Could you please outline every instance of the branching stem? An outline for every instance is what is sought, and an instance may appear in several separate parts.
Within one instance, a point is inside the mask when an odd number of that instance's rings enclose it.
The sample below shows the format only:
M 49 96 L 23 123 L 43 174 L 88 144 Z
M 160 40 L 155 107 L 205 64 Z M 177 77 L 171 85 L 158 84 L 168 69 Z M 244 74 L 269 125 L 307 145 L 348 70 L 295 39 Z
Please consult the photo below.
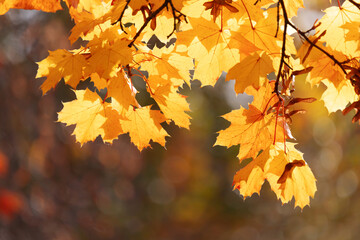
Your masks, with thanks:
M 357 3 L 353 0 L 349 0 L 349 2 L 356 6 L 360 11 L 360 3 Z
M 170 5 L 171 11 L 173 15 L 174 20 L 174 24 L 172 32 L 167 36 L 169 38 L 176 30 L 176 24 L 181 21 L 181 17 L 183 17 L 187 23 L 186 16 L 176 9 L 172 2 L 172 0 L 165 0 L 163 4 L 157 9 L 148 16 L 141 27 L 136 33 L 132 40 L 128 46 L 131 47 L 135 44 L 134 43 L 139 36 L 146 27 L 150 21 L 156 17 L 164 8 L 168 8 L 168 5 Z

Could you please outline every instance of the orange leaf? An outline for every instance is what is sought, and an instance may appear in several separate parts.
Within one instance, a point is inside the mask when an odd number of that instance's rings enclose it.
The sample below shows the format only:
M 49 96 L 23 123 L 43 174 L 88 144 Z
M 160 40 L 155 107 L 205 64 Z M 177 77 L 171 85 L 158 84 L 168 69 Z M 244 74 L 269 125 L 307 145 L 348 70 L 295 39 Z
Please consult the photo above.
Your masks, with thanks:
M 4 14 L 11 8 L 23 9 L 32 10 L 39 10 L 47 12 L 56 12 L 57 10 L 61 10 L 62 8 L 60 4 L 60 0 L 2 0 L 0 4 L 0 15 Z
M 249 105 L 249 109 L 245 109 L 235 110 L 223 116 L 227 120 L 231 122 L 231 125 L 226 129 L 220 131 L 215 144 L 229 147 L 240 144 L 240 151 L 238 155 L 239 160 L 241 161 L 246 158 L 255 158 L 260 150 L 268 148 L 274 141 L 274 137 L 276 142 L 283 142 L 285 138 L 284 136 L 285 132 L 284 127 L 286 124 L 279 116 L 277 121 L 276 118 L 276 114 L 266 111 L 279 100 L 273 92 L 273 84 L 267 84 L 257 90 L 249 86 L 246 93 L 254 96 L 254 102 Z

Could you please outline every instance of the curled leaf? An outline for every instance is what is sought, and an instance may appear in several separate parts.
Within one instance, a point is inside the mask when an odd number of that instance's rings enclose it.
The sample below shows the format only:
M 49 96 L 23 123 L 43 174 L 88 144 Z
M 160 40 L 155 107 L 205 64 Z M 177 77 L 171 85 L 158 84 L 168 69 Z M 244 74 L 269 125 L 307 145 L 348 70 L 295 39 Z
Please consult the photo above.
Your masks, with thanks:
M 293 171 L 295 167 L 298 167 L 305 166 L 305 161 L 303 160 L 294 160 L 294 161 L 287 164 L 286 165 L 284 170 L 282 174 L 278 180 L 277 183 L 282 184 L 280 183 L 285 183 L 286 179 L 291 177 Z

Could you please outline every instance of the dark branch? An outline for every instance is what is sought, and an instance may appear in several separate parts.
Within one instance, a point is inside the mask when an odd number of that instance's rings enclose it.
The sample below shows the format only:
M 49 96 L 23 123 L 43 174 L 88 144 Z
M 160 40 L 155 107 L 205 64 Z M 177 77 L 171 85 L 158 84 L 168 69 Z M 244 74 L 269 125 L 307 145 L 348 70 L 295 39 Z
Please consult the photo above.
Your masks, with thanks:
M 132 40 L 128 46 L 131 47 L 135 44 L 134 43 L 139 36 L 146 27 L 150 21 L 156 17 L 164 8 L 168 8 L 168 6 L 169 4 L 174 18 L 174 26 L 173 31 L 168 35 L 168 39 L 176 30 L 176 24 L 181 21 L 181 17 L 185 17 L 184 18 L 187 23 L 186 18 L 187 17 L 175 8 L 172 2 L 172 0 L 165 0 L 163 4 L 157 9 L 148 16 L 141 27 L 137 32 Z
M 319 39 L 326 33 L 324 31 L 315 41 L 311 41 L 307 36 L 306 33 L 316 28 L 316 27 L 315 23 L 314 25 L 311 29 L 305 32 L 299 30 L 295 25 L 291 23 L 288 17 L 284 2 L 284 0 L 279 0 L 278 5 L 278 7 L 281 6 L 284 20 L 283 45 L 282 43 L 282 46 L 280 63 L 275 83 L 274 91 L 278 97 L 281 102 L 282 98 L 279 91 L 279 85 L 280 79 L 282 75 L 282 70 L 284 65 L 289 65 L 285 62 L 286 52 L 286 35 L 287 27 L 290 26 L 296 30 L 301 37 L 307 41 L 310 45 L 309 51 L 310 51 L 312 47 L 317 49 L 323 53 L 334 62 L 335 65 L 339 66 L 342 71 L 346 76 L 347 73 L 342 62 L 340 62 L 331 54 L 316 44 Z M 356 6 L 359 7 L 359 4 L 355 3 L 353 0 L 349 0 Z M 278 25 L 279 23 L 279 17 L 278 19 Z M 305 58 L 307 57 L 306 55 Z
M 120 23 L 120 27 L 122 31 L 126 33 L 126 31 L 125 31 L 122 23 L 122 19 L 126 10 L 127 9 L 129 4 L 131 0 L 126 0 L 126 4 L 122 12 L 121 13 L 121 14 L 119 18 L 116 22 L 112 23 L 112 25 L 114 25 L 118 22 Z
M 323 53 L 328 57 L 334 62 L 334 64 L 338 65 L 345 75 L 347 73 L 343 66 L 342 66 L 341 62 L 340 62 L 332 55 L 322 48 L 317 45 L 308 38 L 305 33 L 301 31 L 294 25 L 289 21 L 288 20 L 288 25 L 295 29 L 298 33 L 300 35 L 313 47 L 317 49 Z
M 360 10 L 360 3 L 357 3 L 353 0 L 349 0 L 349 2 L 350 2 L 354 5 Z
M 168 39 L 176 30 L 176 26 L 180 21 L 181 23 L 181 18 L 182 16 L 187 24 L 186 16 L 175 8 L 172 2 L 173 1 L 169 1 L 170 7 L 171 5 L 172 14 L 174 18 L 173 26 L 173 30 L 172 31 L 167 37 Z
M 279 92 L 279 83 L 281 75 L 282 68 L 284 64 L 286 55 L 285 53 L 286 49 L 286 37 L 287 27 L 290 21 L 289 21 L 285 6 L 284 1 L 282 0 L 280 0 L 278 4 L 278 7 L 281 6 L 283 14 L 284 20 L 283 40 L 280 63 L 276 79 L 275 84 L 274 92 L 275 92 L 281 102 L 283 100 Z

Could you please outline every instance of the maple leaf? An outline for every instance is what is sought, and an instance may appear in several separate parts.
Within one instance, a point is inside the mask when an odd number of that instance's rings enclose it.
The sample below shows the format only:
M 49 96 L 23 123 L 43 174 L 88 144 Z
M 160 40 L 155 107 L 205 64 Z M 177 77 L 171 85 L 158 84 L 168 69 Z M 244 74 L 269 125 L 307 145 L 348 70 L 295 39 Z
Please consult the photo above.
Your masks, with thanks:
M 249 41 L 254 44 L 257 48 L 265 51 L 271 54 L 276 53 L 280 53 L 282 41 L 281 37 L 282 35 L 280 30 L 276 35 L 277 29 L 277 20 L 273 16 L 277 13 L 274 11 L 268 11 L 269 15 L 267 18 L 261 18 L 255 25 L 251 21 L 247 21 L 241 25 L 241 28 L 239 28 L 238 32 Z
M 286 154 L 281 145 L 274 145 L 270 151 L 270 154 L 273 158 L 270 163 L 266 178 L 269 182 L 272 189 L 280 200 L 284 203 L 291 201 L 293 197 L 295 200 L 295 207 L 298 206 L 302 209 L 310 203 L 310 197 L 313 198 L 316 191 L 316 180 L 312 172 L 309 167 L 303 159 L 303 154 L 295 148 L 295 143 L 286 142 Z
M 307 81 L 313 86 L 319 84 L 322 80 L 327 80 L 333 83 L 337 88 L 341 89 L 342 85 L 346 83 L 346 77 L 344 72 L 339 66 L 334 63 L 334 61 L 318 49 L 314 48 L 307 43 L 300 48 L 298 54 L 302 62 L 305 67 L 313 67 L 307 77 Z M 340 61 L 346 61 L 346 55 L 340 52 L 335 51 L 328 47 L 320 47 L 324 50 L 333 56 Z
M 303 0 L 294 0 L 290 1 L 284 1 L 285 5 L 285 7 L 287 11 L 288 18 L 293 18 L 291 17 L 297 16 L 297 12 L 299 8 L 303 8 L 304 7 Z
M 82 145 L 89 141 L 94 141 L 99 135 L 104 136 L 105 132 L 103 126 L 109 118 L 108 119 L 108 115 L 113 116 L 111 104 L 107 103 L 102 100 L 98 94 L 87 89 L 85 90 L 75 90 L 76 100 L 69 102 L 63 103 L 64 107 L 58 114 L 58 121 L 66 124 L 67 125 L 71 125 L 76 124 L 75 128 L 73 132 L 76 138 L 76 141 Z M 110 110 L 110 114 L 106 113 Z M 109 121 L 113 121 L 112 119 Z
M 329 113 L 334 112 L 338 110 L 344 110 L 348 103 L 351 103 L 358 100 L 360 96 L 356 94 L 353 87 L 349 81 L 344 84 L 340 89 L 336 88 L 331 82 L 325 80 L 325 81 L 322 82 L 327 86 L 327 88 L 322 95 L 320 99 L 324 101 L 324 104 Z
M 254 96 L 254 102 L 249 105 L 249 109 L 245 109 L 235 110 L 223 116 L 221 116 L 232 123 L 227 129 L 219 131 L 219 133 L 215 145 L 220 145 L 229 147 L 240 144 L 240 151 L 237 157 L 241 160 L 248 158 L 255 158 L 261 149 L 265 149 L 271 145 L 275 141 L 283 142 L 286 137 L 284 136 L 285 132 L 284 127 L 286 123 L 280 120 L 280 116 L 278 121 L 273 113 L 268 113 L 268 109 L 273 105 L 274 105 L 277 99 L 275 94 L 273 92 L 273 84 L 267 84 L 266 86 L 260 87 L 258 91 L 251 87 L 248 87 L 246 93 Z
M 230 69 L 226 77 L 226 81 L 227 80 L 235 79 L 235 93 L 243 93 L 248 86 L 252 86 L 257 89 L 261 86 L 264 85 L 267 80 L 267 74 L 271 73 L 274 69 L 271 60 L 269 56 L 264 52 L 259 55 L 257 52 L 252 55 L 248 56 Z
M 352 56 L 357 52 L 358 48 L 358 41 L 346 41 L 346 36 L 351 30 L 341 27 L 348 23 L 351 23 L 360 20 L 360 10 L 354 5 L 348 1 L 345 1 L 341 7 L 335 6 L 328 8 L 324 11 L 325 15 L 319 20 L 319 25 L 316 29 L 316 37 L 326 32 L 322 38 L 322 41 L 325 41 L 329 47 L 330 47 L 334 50 L 341 52 L 347 55 Z M 352 25 L 356 28 L 356 23 Z
M 237 171 L 233 179 L 233 183 L 234 189 L 237 189 L 244 198 L 249 197 L 256 193 L 260 196 L 260 191 L 263 184 L 265 180 L 266 175 L 264 171 L 265 171 L 265 166 L 270 159 L 269 150 L 270 149 L 266 149 L 248 164 L 244 167 Z
M 317 85 L 321 82 L 327 86 L 321 98 L 324 102 L 324 104 L 329 113 L 344 109 L 349 102 L 353 102 L 357 100 L 358 96 L 343 70 L 339 66 L 334 63 L 334 61 L 318 49 L 310 48 L 308 44 L 304 44 L 299 51 L 299 55 L 306 67 L 312 67 L 312 69 L 307 76 L 306 81 L 310 82 L 312 86 Z M 346 61 L 346 55 L 340 52 L 335 51 L 328 47 L 321 47 L 324 49 L 330 54 L 332 54 L 339 61 Z
M 37 73 L 36 78 L 47 77 L 47 78 L 40 87 L 44 94 L 56 86 L 63 77 L 66 83 L 69 84 L 72 88 L 76 88 L 77 84 L 83 79 L 84 75 L 83 71 L 87 63 L 85 56 L 79 53 L 71 52 L 63 49 L 59 49 L 54 51 L 49 51 L 49 56 L 45 59 L 38 63 L 39 68 Z
M 125 39 L 116 39 L 112 42 L 107 41 L 104 43 L 96 41 L 90 48 L 91 56 L 89 60 L 88 68 L 86 70 L 87 73 L 91 73 L 96 72 L 98 73 L 100 77 L 107 79 L 116 75 L 116 68 L 120 65 L 125 65 L 129 64 L 132 60 L 132 49 L 128 47 L 129 41 Z M 89 44 L 93 44 L 90 41 Z
M 132 86 L 130 79 L 128 79 L 124 71 L 121 71 L 118 75 L 112 78 L 108 81 L 107 91 L 108 91 L 107 97 L 111 97 L 118 104 L 116 104 L 118 112 L 123 115 L 124 111 L 128 110 L 130 106 L 137 107 L 141 107 L 138 103 L 135 98 L 136 93 L 136 89 L 134 88 Z M 135 89 L 135 93 L 133 90 Z
M 176 92 L 177 88 L 172 87 L 170 83 L 166 85 L 161 85 L 157 87 L 152 96 L 164 114 L 167 119 L 174 121 L 175 124 L 181 127 L 189 129 L 190 123 L 190 116 L 186 112 L 190 111 L 189 105 L 186 100 L 185 96 L 182 95 Z
M 173 52 L 173 48 L 161 49 L 155 48 L 151 51 L 141 48 L 142 52 L 137 53 L 134 57 L 134 60 L 139 63 L 141 70 L 146 70 L 150 75 L 160 76 L 165 78 L 172 82 L 173 86 L 178 86 L 182 85 L 184 81 L 190 86 L 190 78 L 189 69 L 193 69 L 193 59 L 181 53 Z M 149 82 L 151 83 L 151 79 Z
M 345 41 L 349 42 L 351 41 L 355 41 L 355 45 L 357 42 L 357 50 L 360 51 L 360 40 L 359 42 L 360 36 L 360 19 L 356 20 L 358 21 L 354 21 L 348 22 L 341 26 L 341 28 L 348 30 L 345 36 Z
M 203 85 L 214 85 L 222 72 L 223 71 L 227 71 L 238 62 L 241 53 L 246 54 L 246 55 L 258 49 L 249 41 L 240 35 L 232 35 L 230 31 L 236 22 L 227 21 L 228 25 L 222 26 L 210 20 L 204 20 L 193 18 L 189 18 L 189 23 L 192 26 L 187 26 L 187 30 L 177 33 L 177 44 L 187 46 L 187 54 L 195 59 L 195 68 L 194 79 L 199 79 Z M 230 42 L 232 39 L 233 43 Z
M 211 13 L 209 14 L 213 15 L 214 23 L 219 15 L 221 11 L 222 13 L 223 7 L 224 7 L 231 12 L 235 13 L 239 11 L 237 8 L 232 5 L 232 0 L 215 0 L 207 2 L 206 2 L 202 5 L 205 6 L 205 10 L 207 10 L 211 9 Z
M 163 146 L 165 145 L 165 137 L 169 135 L 167 133 L 160 124 L 161 123 L 167 120 L 158 110 L 150 110 L 151 106 L 147 106 L 140 108 L 134 108 L 133 110 L 129 110 L 126 116 L 128 120 L 122 121 L 121 125 L 124 131 L 129 133 L 131 140 L 137 147 L 140 151 L 145 148 L 150 146 L 150 141 L 156 142 Z
M 62 9 L 61 5 L 60 4 L 60 0 L 38 0 L 34 1 L 24 0 L 4 0 L 0 1 L 0 15 L 2 15 L 6 13 L 10 8 L 22 9 L 33 10 L 39 10 L 47 12 L 55 12 Z
M 109 0 L 103 1 L 105 0 L 64 0 L 65 4 L 66 3 L 70 10 L 73 8 L 77 10 L 78 11 L 84 11 L 93 13 L 98 11 L 102 6 L 111 4 L 111 1 Z M 118 1 L 122 1 L 124 0 L 120 0 Z
M 95 35 L 100 35 L 102 32 L 111 27 L 110 21 L 104 16 L 106 12 L 104 6 L 101 5 L 96 8 L 98 11 L 91 12 L 83 11 L 79 12 L 73 8 L 70 8 L 71 17 L 75 20 L 75 24 L 71 31 L 71 35 L 68 37 L 72 45 L 80 36 L 84 40 L 92 40 Z
M 173 29 L 168 26 L 173 26 L 174 22 L 174 19 L 172 18 L 173 14 L 165 10 L 160 16 L 160 14 L 156 16 L 156 22 L 153 23 L 155 24 L 153 28 L 147 31 L 146 30 L 144 34 L 142 37 L 142 41 L 149 41 L 150 38 L 154 35 L 162 42 L 166 43 L 169 39 L 170 34 L 171 34 Z
M 278 143 L 270 146 L 261 153 L 249 163 L 238 171 L 234 176 L 234 180 L 233 184 L 235 189 L 239 190 L 240 194 L 245 198 L 255 193 L 260 194 L 260 191 L 265 179 L 269 182 L 272 189 L 283 203 L 288 203 L 294 196 L 295 200 L 295 207 L 298 206 L 302 209 L 310 202 L 309 197 L 314 197 L 316 190 L 316 181 L 310 169 L 304 160 L 303 161 L 302 153 L 295 148 L 295 143 L 286 142 L 286 153 L 284 152 L 282 143 Z
M 184 82 L 190 85 L 190 71 L 194 70 L 193 79 L 199 79 L 203 85 L 214 85 L 222 72 L 228 72 L 226 80 L 235 79 L 235 92 L 253 95 L 254 100 L 247 109 L 235 110 L 223 116 L 231 125 L 219 133 L 215 145 L 231 146 L 240 145 L 238 157 L 240 162 L 247 158 L 253 159 L 234 175 L 234 186 L 245 198 L 259 192 L 266 178 L 277 196 L 284 204 L 295 197 L 295 205 L 301 208 L 308 205 L 316 190 L 315 179 L 310 169 L 293 143 L 286 142 L 286 138 L 292 138 L 288 124 L 294 114 L 305 113 L 303 109 L 289 110 L 296 102 L 312 102 L 313 98 L 293 97 L 295 76 L 308 73 L 306 80 L 313 86 L 323 84 L 327 87 L 322 96 L 326 108 L 331 112 L 339 109 L 346 113 L 352 109 L 359 110 L 360 81 L 359 65 L 360 53 L 359 29 L 360 13 L 357 1 L 345 1 L 342 6 L 328 8 L 322 18 L 308 31 L 302 32 L 290 20 L 304 4 L 302 0 L 287 1 L 267 0 L 256 1 L 228 0 L 64 0 L 75 23 L 69 39 L 72 44 L 80 37 L 85 46 L 73 51 L 59 50 L 49 53 L 49 57 L 40 62 L 37 77 L 47 77 L 41 87 L 44 94 L 54 87 L 63 78 L 66 84 L 76 88 L 80 80 L 89 78 L 96 88 L 105 94 L 104 98 L 87 89 L 75 91 L 76 99 L 65 104 L 57 120 L 69 125 L 75 125 L 74 132 L 76 139 L 81 145 L 88 141 L 93 141 L 100 135 L 104 142 L 112 143 L 120 134 L 129 133 L 132 142 L 141 150 L 156 142 L 164 146 L 167 133 L 160 124 L 172 122 L 181 127 L 190 128 L 189 105 L 184 97 L 178 91 Z M 5 13 L 9 8 L 18 7 L 56 11 L 60 6 L 58 1 L 42 1 L 1 0 L 0 14 Z M 153 110 L 151 106 L 141 107 L 136 100 L 137 91 L 131 82 L 134 75 L 143 79 L 150 96 L 161 110 Z M 297 52 L 288 30 L 291 26 L 306 43 Z M 163 43 L 164 47 L 150 47 L 154 35 Z M 277 81 L 269 83 L 267 74 L 275 72 Z M 310 30 L 316 30 L 315 37 L 307 37 Z M 358 111 L 352 121 L 357 121 L 360 115 Z

